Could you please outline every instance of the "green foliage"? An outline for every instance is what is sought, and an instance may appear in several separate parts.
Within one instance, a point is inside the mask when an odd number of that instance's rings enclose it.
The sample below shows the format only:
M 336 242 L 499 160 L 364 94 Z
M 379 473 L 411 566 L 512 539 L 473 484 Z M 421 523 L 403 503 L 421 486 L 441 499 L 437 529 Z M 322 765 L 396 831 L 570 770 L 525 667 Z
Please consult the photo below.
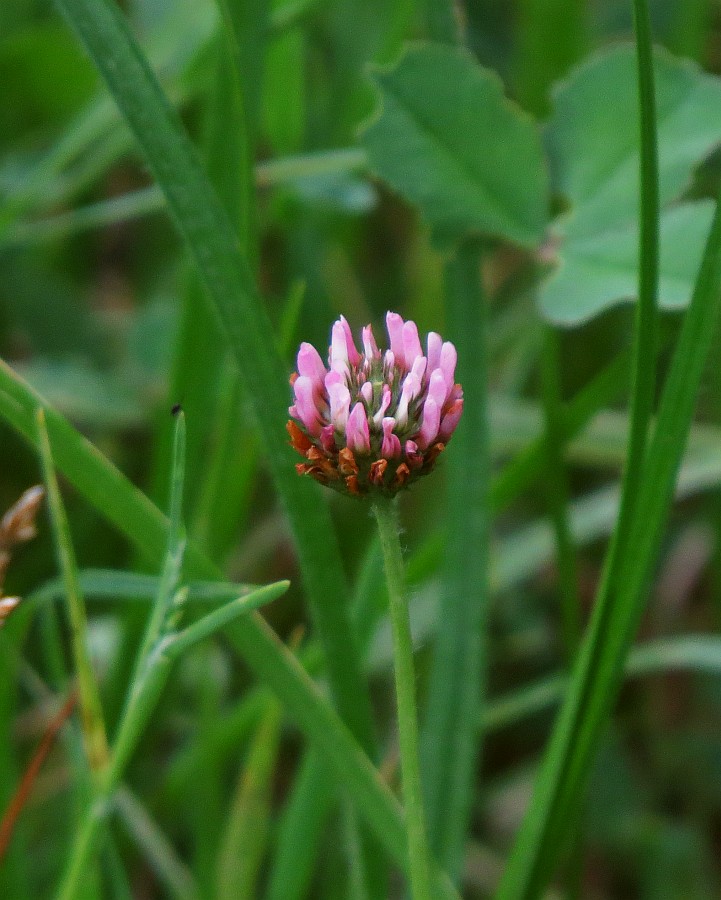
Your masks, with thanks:
M 545 169 L 537 126 L 504 96 L 502 85 L 495 74 L 479 66 L 468 53 L 442 45 L 424 44 L 409 46 L 394 69 L 374 72 L 373 77 L 381 92 L 378 110 L 362 134 L 372 170 L 419 207 L 440 242 L 454 241 L 469 232 L 506 238 L 529 247 L 540 241 L 547 223 L 548 203 Z
M 268 900 L 387 900 L 409 889 L 408 822 L 420 820 L 402 810 L 388 589 L 368 509 L 296 477 L 285 430 L 295 347 L 305 339 L 322 348 L 340 312 L 355 331 L 392 309 L 455 342 L 467 410 L 434 475 L 403 496 L 399 509 L 408 588 L 415 682 L 434 897 L 540 897 L 550 883 L 563 896 L 715 897 L 721 883 L 718 859 L 721 576 L 721 385 L 712 362 L 721 350 L 715 319 L 720 291 L 719 147 L 721 143 L 720 28 L 708 0 L 449 2 L 358 0 L 57 0 L 66 21 L 44 0 L 0 2 L 0 355 L 0 514 L 44 476 L 52 493 L 36 539 L 14 549 L 2 591 L 22 598 L 0 631 L 0 824 L 73 684 L 80 699 L 20 807 L 0 869 L 2 897 L 131 898 L 139 883 L 148 897 L 262 897 Z M 642 77 L 628 39 L 635 20 Z
M 639 120 L 633 48 L 622 46 L 596 56 L 578 68 L 555 90 L 546 136 L 554 177 L 554 186 L 570 207 L 554 221 L 549 250 L 559 257 L 558 267 L 542 285 L 539 301 L 543 313 L 554 322 L 567 325 L 582 323 L 615 303 L 635 298 L 634 274 L 638 268 Z M 708 204 L 677 203 L 682 194 L 690 188 L 693 171 L 721 140 L 721 80 L 703 73 L 693 65 L 657 51 L 654 63 L 658 114 L 659 190 L 663 210 L 661 218 L 661 277 L 659 294 L 661 305 L 668 308 L 685 307 L 689 302 L 711 216 Z
M 579 325 L 622 300 L 635 300 L 638 288 L 637 277 L 639 258 L 639 235 L 637 221 L 632 221 L 580 239 L 569 236 L 560 239 L 557 267 L 541 288 L 539 296 L 540 309 L 551 322 L 561 325 Z M 660 251 L 661 265 L 659 294 L 664 309 L 681 309 L 688 305 L 690 294 L 700 263 L 705 238 L 711 222 L 713 203 L 706 201 L 675 205 L 665 210 L 660 223 Z

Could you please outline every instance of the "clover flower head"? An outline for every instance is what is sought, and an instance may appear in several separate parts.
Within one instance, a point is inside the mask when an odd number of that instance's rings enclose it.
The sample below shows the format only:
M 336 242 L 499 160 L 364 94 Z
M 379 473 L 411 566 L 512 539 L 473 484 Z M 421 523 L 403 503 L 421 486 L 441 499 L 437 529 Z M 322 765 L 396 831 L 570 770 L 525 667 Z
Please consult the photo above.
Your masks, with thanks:
M 301 344 L 297 358 L 297 371 L 291 377 L 294 399 L 287 426 L 293 448 L 305 458 L 295 469 L 341 492 L 359 497 L 373 492 L 392 495 L 431 470 L 455 429 L 463 409 L 463 388 L 455 382 L 456 349 L 434 332 L 428 334 L 424 355 L 416 324 L 388 311 L 385 319 L 391 348 L 381 353 L 369 324 L 362 329 L 362 353 L 357 350 L 349 324 L 343 316 L 333 325 L 327 368 L 317 350 L 308 343 Z

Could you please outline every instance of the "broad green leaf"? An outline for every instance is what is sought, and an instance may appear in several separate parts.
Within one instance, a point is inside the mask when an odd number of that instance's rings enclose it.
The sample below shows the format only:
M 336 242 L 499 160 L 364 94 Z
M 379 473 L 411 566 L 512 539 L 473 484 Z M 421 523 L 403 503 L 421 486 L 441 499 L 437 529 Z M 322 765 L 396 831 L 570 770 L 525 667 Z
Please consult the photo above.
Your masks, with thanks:
M 581 237 L 569 236 L 563 245 L 558 266 L 541 288 L 539 302 L 542 313 L 550 321 L 565 325 L 579 324 L 619 301 L 635 299 L 637 293 L 639 256 L 638 222 L 632 221 L 620 227 L 594 235 Z M 678 309 L 688 304 L 700 263 L 705 239 L 712 219 L 714 205 L 710 200 L 675 206 L 662 212 L 660 227 L 660 270 L 659 297 L 661 308 Z
M 375 117 L 366 125 L 362 138 L 373 171 L 399 193 L 418 206 L 440 240 L 454 240 L 470 232 L 501 237 L 531 247 L 543 237 L 548 215 L 547 177 L 539 134 L 534 123 L 504 96 L 501 82 L 495 74 L 479 66 L 467 52 L 443 45 L 421 43 L 409 45 L 396 67 L 372 73 L 381 94 Z
M 632 44 L 611 49 L 579 67 L 557 90 L 546 136 L 557 190 L 570 202 L 570 209 L 556 220 L 552 228 L 559 243 L 557 267 L 541 287 L 538 299 L 543 316 L 558 324 L 577 325 L 622 300 L 635 300 L 638 288 L 639 124 L 636 68 Z M 663 308 L 680 308 L 688 305 L 712 211 L 708 203 L 668 207 L 688 188 L 694 169 L 721 140 L 721 79 L 703 73 L 697 66 L 657 50 L 654 61 L 657 104 L 659 161 L 659 193 L 662 206 L 659 299 Z
M 554 100 L 554 111 L 548 124 L 547 139 L 557 188 L 571 202 L 572 210 L 559 224 L 564 235 L 578 237 L 598 234 L 637 219 L 639 188 L 639 122 L 637 80 L 633 45 L 629 44 L 614 48 L 582 65 L 557 89 Z M 677 198 L 689 184 L 693 170 L 721 140 L 721 80 L 703 72 L 691 62 L 678 60 L 661 51 L 655 51 L 655 71 L 658 125 L 660 197 L 663 206 Z

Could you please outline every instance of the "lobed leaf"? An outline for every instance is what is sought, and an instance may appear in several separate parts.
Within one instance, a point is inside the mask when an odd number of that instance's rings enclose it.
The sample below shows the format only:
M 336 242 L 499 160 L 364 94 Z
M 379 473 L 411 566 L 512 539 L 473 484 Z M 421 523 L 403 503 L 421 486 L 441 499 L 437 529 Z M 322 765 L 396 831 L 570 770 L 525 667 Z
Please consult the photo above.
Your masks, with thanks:
M 539 296 L 539 305 L 544 317 L 557 324 L 570 325 L 580 324 L 620 301 L 634 301 L 637 295 L 639 255 L 638 222 L 632 221 L 613 230 L 583 237 L 569 236 L 563 246 L 558 266 L 545 282 Z M 661 308 L 676 309 L 687 307 L 700 263 L 705 239 L 712 219 L 714 205 L 710 200 L 673 206 L 662 213 L 660 221 L 660 265 L 659 300 Z
M 556 267 L 540 287 L 539 304 L 542 315 L 558 325 L 578 325 L 619 302 L 637 299 L 638 244 L 638 211 L 640 156 L 637 74 L 632 45 L 622 45 L 596 56 L 576 69 L 555 91 L 554 108 L 545 133 L 556 188 L 570 204 L 570 209 L 553 223 L 554 238 L 558 243 Z M 658 134 L 659 197 L 663 210 L 661 216 L 659 301 L 662 308 L 673 309 L 688 306 L 713 209 L 708 202 L 670 206 L 689 186 L 695 168 L 721 140 L 721 80 L 703 72 L 695 65 L 656 49 L 654 56 Z
M 373 171 L 419 208 L 439 239 L 453 241 L 470 232 L 505 238 L 528 247 L 540 242 L 548 219 L 548 184 L 540 136 L 533 121 L 504 96 L 501 82 L 494 73 L 479 66 L 468 52 L 444 45 L 421 42 L 409 45 L 395 67 L 372 73 L 380 92 L 378 109 L 361 136 Z
M 553 113 L 547 126 L 547 143 L 551 157 L 555 186 L 571 203 L 571 211 L 560 224 L 564 235 L 577 237 L 596 235 L 637 220 L 639 189 L 639 121 L 637 76 L 633 44 L 617 46 L 579 66 L 555 92 Z M 654 56 L 659 154 L 659 189 L 661 204 L 665 205 L 678 198 L 688 186 L 694 169 L 721 140 L 721 79 L 707 74 L 691 62 L 677 59 L 657 49 Z

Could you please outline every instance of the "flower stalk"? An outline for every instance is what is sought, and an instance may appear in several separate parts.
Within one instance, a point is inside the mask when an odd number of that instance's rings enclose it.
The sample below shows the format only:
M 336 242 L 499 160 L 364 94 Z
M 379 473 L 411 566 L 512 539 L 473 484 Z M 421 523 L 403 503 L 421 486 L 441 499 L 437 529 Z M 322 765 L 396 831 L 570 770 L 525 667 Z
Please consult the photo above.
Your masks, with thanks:
M 317 350 L 308 343 L 301 344 L 297 357 L 297 371 L 290 377 L 294 398 L 287 427 L 293 448 L 305 459 L 295 470 L 346 495 L 371 498 L 380 536 L 386 574 L 394 645 L 394 666 L 403 792 L 407 826 L 410 885 L 413 900 L 432 900 L 431 867 L 420 774 L 419 746 L 413 649 L 395 497 L 396 493 L 432 470 L 456 428 L 463 410 L 463 389 L 455 380 L 457 349 L 435 332 L 428 333 L 424 354 L 416 324 L 388 311 L 385 319 L 390 346 L 384 353 L 379 349 L 370 324 L 362 330 L 362 352 L 356 347 L 349 324 L 342 315 L 333 325 L 327 367 Z
M 405 588 L 404 566 L 400 544 L 397 512 L 394 500 L 378 496 L 372 505 L 378 527 L 386 574 L 394 647 L 394 666 L 403 793 L 407 827 L 410 879 L 413 900 L 432 900 L 431 873 L 420 774 L 417 711 L 415 693 L 415 674 L 409 612 Z

